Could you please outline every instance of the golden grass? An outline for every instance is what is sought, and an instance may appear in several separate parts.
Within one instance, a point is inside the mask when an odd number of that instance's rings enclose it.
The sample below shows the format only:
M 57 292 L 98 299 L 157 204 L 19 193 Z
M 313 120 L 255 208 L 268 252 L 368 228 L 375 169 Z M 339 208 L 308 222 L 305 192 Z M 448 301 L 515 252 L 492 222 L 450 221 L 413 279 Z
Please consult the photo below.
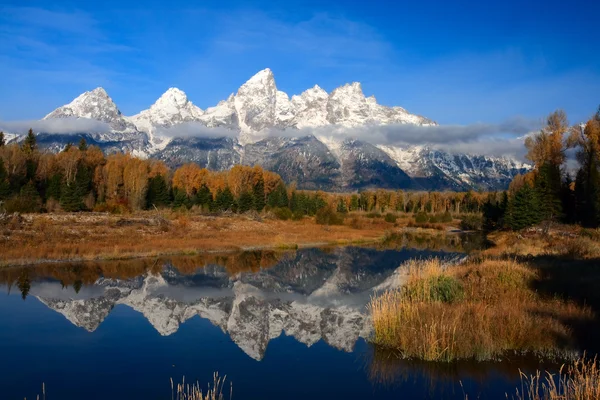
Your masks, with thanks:
M 220 378 L 217 373 L 214 372 L 212 388 L 209 382 L 207 391 L 204 393 L 199 382 L 185 384 L 185 376 L 181 384 L 174 385 L 173 381 L 171 378 L 172 400 L 224 400 L 223 391 L 225 385 L 226 377 Z M 232 388 L 231 386 L 229 398 L 232 399 Z
M 557 375 L 547 372 L 542 374 L 539 370 L 536 374 L 529 375 L 521 374 L 521 380 L 522 384 L 521 389 L 517 391 L 515 398 L 521 400 L 596 400 L 600 399 L 600 366 L 597 358 L 587 360 L 584 356 L 567 366 L 563 366 Z
M 268 219 L 257 221 L 242 215 L 224 216 L 220 217 L 175 213 L 157 219 L 155 213 L 142 212 L 134 215 L 121 216 L 100 213 L 58 214 L 37 214 L 25 215 L 20 221 L 0 226 L 0 266 L 23 264 L 45 260 L 85 260 L 122 259 L 136 257 L 151 257 L 160 255 L 195 254 L 205 251 L 226 251 L 265 248 L 290 248 L 339 243 L 354 243 L 358 241 L 376 241 L 381 239 L 390 225 L 383 221 L 368 221 L 360 231 L 348 225 L 326 227 L 318 225 L 310 217 L 299 221 L 284 221 Z
M 522 264 L 512 261 L 487 259 L 482 261 L 444 269 L 438 259 L 422 261 L 411 261 L 407 267 L 406 283 L 401 289 L 390 291 L 372 299 L 370 306 L 374 327 L 373 342 L 377 345 L 397 349 L 403 357 L 434 361 L 452 361 L 458 359 L 472 359 L 483 360 L 495 358 L 508 351 L 533 352 L 551 355 L 565 342 L 570 345 L 570 331 L 566 320 L 591 320 L 594 314 L 587 308 L 553 298 L 543 298 L 529 288 L 529 284 L 536 275 L 535 271 Z

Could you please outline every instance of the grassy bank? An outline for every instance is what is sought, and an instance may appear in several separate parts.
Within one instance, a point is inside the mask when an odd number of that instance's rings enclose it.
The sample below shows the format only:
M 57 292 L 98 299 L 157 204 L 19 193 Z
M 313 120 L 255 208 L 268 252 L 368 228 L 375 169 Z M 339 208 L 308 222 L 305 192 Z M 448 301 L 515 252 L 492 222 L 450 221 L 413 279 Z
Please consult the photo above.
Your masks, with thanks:
M 0 221 L 0 266 L 29 264 L 34 262 L 57 261 L 81 261 L 151 257 L 166 255 L 188 255 L 206 252 L 217 252 L 264 249 L 293 249 L 312 246 L 361 244 L 379 242 L 394 232 L 402 231 L 414 219 L 411 214 L 400 215 L 395 219 L 375 218 L 365 213 L 350 213 L 338 224 L 320 224 L 313 218 L 306 217 L 299 220 L 280 220 L 274 214 L 262 213 L 207 215 L 166 211 L 162 212 L 141 212 L 133 214 L 119 215 L 104 213 L 77 213 L 29 214 L 10 216 Z M 426 232 L 420 228 L 409 229 Z
M 549 357 L 584 348 L 597 335 L 598 293 L 600 286 L 600 270 L 597 266 L 598 237 L 586 231 L 542 233 L 533 231 L 528 233 L 499 233 L 493 239 L 498 245 L 475 256 L 462 265 L 446 268 L 438 260 L 412 261 L 406 264 L 405 283 L 401 289 L 387 292 L 371 301 L 370 305 L 375 329 L 373 341 L 376 345 L 397 350 L 403 357 L 434 361 L 451 361 L 459 359 L 471 359 L 484 360 L 497 358 L 509 352 L 532 353 Z

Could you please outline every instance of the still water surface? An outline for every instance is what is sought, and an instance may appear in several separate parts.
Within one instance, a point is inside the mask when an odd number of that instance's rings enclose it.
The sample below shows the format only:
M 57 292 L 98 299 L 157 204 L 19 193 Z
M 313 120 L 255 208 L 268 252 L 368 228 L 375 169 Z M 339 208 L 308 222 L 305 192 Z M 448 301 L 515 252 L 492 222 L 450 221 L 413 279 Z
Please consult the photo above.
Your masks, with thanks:
M 436 250 L 403 248 L 386 249 L 366 248 L 304 249 L 288 254 L 268 251 L 184 258 L 41 266 L 0 270 L 1 289 L 6 295 L 0 297 L 0 383 L 2 399 L 34 398 L 45 382 L 48 400 L 103 399 L 171 399 L 170 379 L 209 382 L 215 370 L 233 382 L 233 399 L 411 399 L 434 398 L 463 399 L 466 392 L 470 398 L 505 399 L 505 392 L 513 393 L 519 381 L 518 368 L 528 368 L 522 361 L 510 363 L 466 363 L 444 367 L 400 360 L 390 353 L 373 348 L 367 341 L 372 329 L 366 311 L 366 304 L 373 293 L 400 285 L 402 278 L 402 263 L 408 259 L 436 256 L 454 260 L 462 256 L 457 249 L 435 246 Z

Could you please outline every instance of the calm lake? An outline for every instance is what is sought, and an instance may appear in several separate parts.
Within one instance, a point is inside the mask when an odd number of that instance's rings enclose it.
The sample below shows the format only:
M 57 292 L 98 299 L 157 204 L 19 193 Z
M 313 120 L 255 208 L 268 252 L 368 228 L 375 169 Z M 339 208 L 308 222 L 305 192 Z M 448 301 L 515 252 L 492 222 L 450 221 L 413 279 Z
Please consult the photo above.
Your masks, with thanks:
M 464 257 L 463 251 L 478 244 L 468 238 L 455 243 L 410 242 L 379 248 L 361 248 L 305 249 L 292 252 L 259 251 L 233 254 L 95 263 L 42 265 L 25 268 L 11 268 L 0 271 L 0 288 L 5 295 L 0 297 L 1 399 L 34 399 L 45 382 L 47 400 L 102 399 L 171 399 L 170 379 L 208 383 L 216 370 L 233 384 L 233 399 L 384 399 L 463 398 L 506 399 L 505 393 L 514 394 L 519 381 L 518 369 L 553 368 L 533 362 L 460 363 L 445 367 L 432 364 L 404 361 L 367 343 L 371 329 L 366 307 L 371 295 L 380 291 L 398 286 L 402 280 L 402 263 L 410 258 L 443 257 L 451 261 Z

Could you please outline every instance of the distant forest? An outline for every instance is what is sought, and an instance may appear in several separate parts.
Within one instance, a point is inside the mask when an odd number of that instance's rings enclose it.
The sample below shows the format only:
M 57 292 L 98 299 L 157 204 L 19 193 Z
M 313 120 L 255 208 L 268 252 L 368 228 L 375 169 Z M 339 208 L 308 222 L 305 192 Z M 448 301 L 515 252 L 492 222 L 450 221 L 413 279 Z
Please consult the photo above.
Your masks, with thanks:
M 59 153 L 42 152 L 38 150 L 35 136 L 31 130 L 21 144 L 6 145 L 0 132 L 0 200 L 2 209 L 7 212 L 106 211 L 118 213 L 158 208 L 195 209 L 204 212 L 216 212 L 229 211 L 243 213 L 251 210 L 262 211 L 266 209 L 288 209 L 294 216 L 313 215 L 321 208 L 330 207 L 341 213 L 350 211 L 385 212 L 395 211 L 410 212 L 480 212 L 487 195 L 477 192 L 413 192 L 382 190 L 373 190 L 344 194 L 297 190 L 294 183 L 286 185 L 278 174 L 263 169 L 259 166 L 235 166 L 228 171 L 218 172 L 209 170 L 190 163 L 172 171 L 161 161 L 140 159 L 127 154 L 104 155 L 99 148 L 87 145 L 84 139 L 77 145 L 69 144 Z

